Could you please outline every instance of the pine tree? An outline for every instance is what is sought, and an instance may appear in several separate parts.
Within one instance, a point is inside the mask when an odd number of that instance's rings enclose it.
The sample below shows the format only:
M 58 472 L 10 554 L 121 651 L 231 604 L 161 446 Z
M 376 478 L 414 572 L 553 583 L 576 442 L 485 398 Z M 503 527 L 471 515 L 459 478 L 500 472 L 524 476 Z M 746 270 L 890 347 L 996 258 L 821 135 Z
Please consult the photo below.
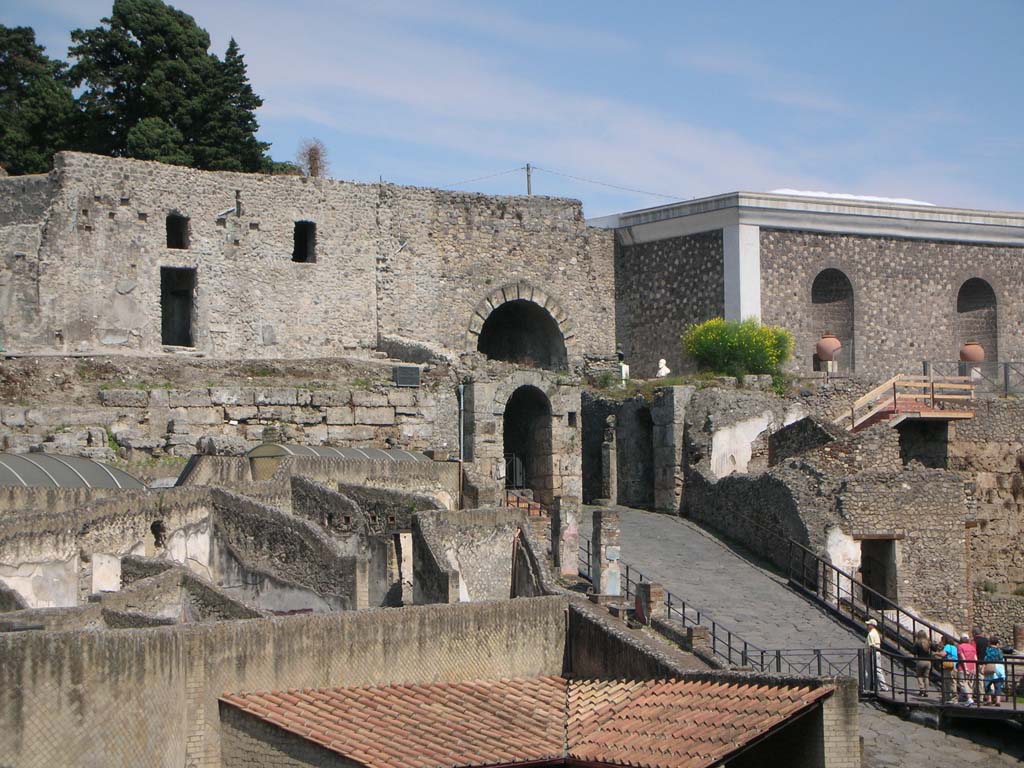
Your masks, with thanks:
M 255 134 L 258 127 L 254 112 L 262 103 L 248 82 L 244 60 L 233 39 L 223 62 L 209 52 L 210 37 L 190 16 L 167 5 L 161 0 L 115 0 L 110 17 L 102 19 L 99 27 L 71 32 L 73 44 L 68 53 L 76 60 L 68 73 L 71 84 L 84 89 L 78 100 L 77 132 L 82 138 L 80 148 L 97 153 L 159 160 L 208 169 L 260 170 L 268 145 L 257 140 Z
M 46 56 L 43 47 L 36 43 L 34 30 L 27 27 L 7 27 L 0 24 L 0 165 L 10 174 L 40 173 L 49 170 L 53 153 L 63 146 L 73 103 L 71 89 L 63 78 L 63 64 Z
M 247 68 L 236 41 L 231 38 L 223 62 L 219 62 L 216 80 L 208 91 L 207 119 L 196 149 L 196 160 L 200 167 L 223 170 L 257 171 L 263 167 L 269 145 L 256 139 L 258 127 L 255 112 L 264 102 L 253 90 L 247 76 Z

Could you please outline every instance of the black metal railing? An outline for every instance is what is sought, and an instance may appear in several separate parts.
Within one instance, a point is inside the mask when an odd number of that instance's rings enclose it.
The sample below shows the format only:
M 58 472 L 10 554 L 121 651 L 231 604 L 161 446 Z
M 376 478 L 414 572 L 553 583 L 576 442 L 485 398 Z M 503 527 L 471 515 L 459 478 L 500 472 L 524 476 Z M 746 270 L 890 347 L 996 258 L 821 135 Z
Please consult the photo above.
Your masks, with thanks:
M 677 622 L 684 628 L 705 627 L 708 633 L 707 643 L 714 656 L 731 666 L 749 668 L 759 672 L 773 672 L 799 675 L 856 676 L 857 649 L 765 649 L 743 638 L 738 632 L 714 619 L 709 612 L 686 601 L 666 590 L 664 603 L 668 620 Z M 652 581 L 631 563 L 620 560 L 620 595 L 627 600 L 635 599 L 637 584 Z M 580 536 L 580 576 L 589 579 L 593 551 L 590 540 Z
M 883 650 L 872 652 L 866 648 L 861 650 L 861 689 L 881 699 L 909 706 L 925 706 L 961 709 L 966 706 L 986 711 L 986 716 L 1024 716 L 1024 658 L 1009 655 L 1003 662 L 986 664 L 982 661 L 957 663 L 932 657 L 908 657 Z
M 970 363 L 959 361 L 922 361 L 923 373 L 925 377 L 965 376 L 971 379 L 976 391 L 980 393 L 1000 395 L 1024 394 L 1024 362 L 1016 361 Z

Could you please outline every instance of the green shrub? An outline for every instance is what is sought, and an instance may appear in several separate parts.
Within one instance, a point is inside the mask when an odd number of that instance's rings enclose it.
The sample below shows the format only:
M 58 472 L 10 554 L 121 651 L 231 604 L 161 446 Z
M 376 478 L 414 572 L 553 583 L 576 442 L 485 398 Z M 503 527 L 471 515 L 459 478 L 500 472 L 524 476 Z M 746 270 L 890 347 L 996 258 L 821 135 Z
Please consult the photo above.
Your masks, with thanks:
M 701 369 L 724 375 L 736 376 L 764 374 L 780 374 L 782 365 L 789 359 L 793 346 L 793 336 L 783 328 L 762 325 L 755 320 L 732 321 L 717 318 L 689 327 L 683 337 L 683 348 L 686 355 L 695 360 Z

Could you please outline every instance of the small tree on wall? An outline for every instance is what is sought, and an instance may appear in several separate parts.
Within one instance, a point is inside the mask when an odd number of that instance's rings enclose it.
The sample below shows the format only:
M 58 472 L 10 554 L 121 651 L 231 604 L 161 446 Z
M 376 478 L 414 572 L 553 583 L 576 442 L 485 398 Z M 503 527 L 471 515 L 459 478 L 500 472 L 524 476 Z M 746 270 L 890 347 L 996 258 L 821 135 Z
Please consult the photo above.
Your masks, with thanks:
M 297 164 L 304 175 L 315 178 L 326 177 L 329 171 L 328 150 L 321 140 L 313 138 L 304 140 L 299 148 L 296 159 Z
M 729 321 L 720 318 L 716 318 L 691 326 L 682 337 L 683 350 L 686 355 L 697 362 L 700 369 L 718 374 L 738 377 L 750 374 L 764 374 L 779 375 L 784 364 L 790 357 L 793 347 L 793 338 L 789 331 L 779 327 L 762 325 L 757 320 Z

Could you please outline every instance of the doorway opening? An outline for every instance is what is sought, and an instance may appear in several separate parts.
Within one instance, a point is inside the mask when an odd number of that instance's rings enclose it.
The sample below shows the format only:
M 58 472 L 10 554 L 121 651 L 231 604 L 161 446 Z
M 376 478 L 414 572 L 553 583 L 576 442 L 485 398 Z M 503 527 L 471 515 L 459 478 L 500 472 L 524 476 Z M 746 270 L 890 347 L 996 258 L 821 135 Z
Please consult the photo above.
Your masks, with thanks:
M 503 428 L 503 445 L 506 469 L 506 487 L 510 490 L 530 490 L 534 499 L 542 504 L 550 504 L 553 500 L 552 415 L 550 401 L 540 389 L 530 385 L 518 387 L 509 399 L 505 408 Z
M 194 347 L 193 321 L 194 313 L 194 299 L 196 284 L 196 270 L 192 268 L 161 267 L 160 272 L 161 296 L 161 332 L 163 345 L 190 347 Z
M 891 607 L 886 600 L 896 603 L 898 595 L 897 582 L 896 540 L 891 538 L 861 539 L 861 575 L 863 584 L 874 592 L 865 593 L 865 602 L 870 609 L 884 610 Z

